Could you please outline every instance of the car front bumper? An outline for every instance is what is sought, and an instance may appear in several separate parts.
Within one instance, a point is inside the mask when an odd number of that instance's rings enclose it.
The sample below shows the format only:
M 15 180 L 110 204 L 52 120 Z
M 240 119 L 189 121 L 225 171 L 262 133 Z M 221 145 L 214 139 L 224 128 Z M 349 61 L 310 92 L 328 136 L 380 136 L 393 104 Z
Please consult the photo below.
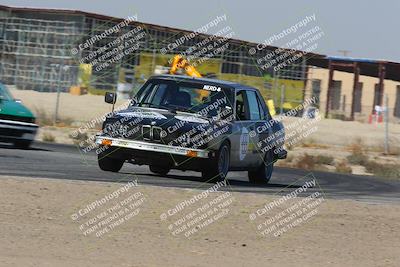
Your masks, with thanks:
M 143 151 L 163 153 L 182 156 L 200 158 L 210 158 L 213 154 L 207 150 L 187 148 L 183 147 L 171 146 L 163 144 L 152 143 L 140 141 L 123 139 L 117 138 L 113 138 L 105 136 L 96 136 L 96 144 L 105 146 L 126 148 L 135 150 L 139 150 Z
M 38 126 L 37 124 L 31 123 L 23 122 L 8 120 L 4 120 L 0 119 L 0 140 L 8 142 L 8 141 L 23 140 L 33 141 L 37 132 Z

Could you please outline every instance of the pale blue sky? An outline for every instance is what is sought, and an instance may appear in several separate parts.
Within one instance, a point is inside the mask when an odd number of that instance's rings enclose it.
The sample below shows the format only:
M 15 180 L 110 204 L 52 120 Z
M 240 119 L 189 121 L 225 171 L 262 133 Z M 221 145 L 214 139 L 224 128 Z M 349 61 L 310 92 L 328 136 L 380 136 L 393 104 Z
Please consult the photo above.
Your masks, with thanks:
M 257 42 L 261 42 L 273 34 L 278 33 L 294 24 L 307 15 L 316 14 L 316 24 L 324 31 L 325 35 L 318 43 L 318 49 L 314 52 L 332 55 L 341 55 L 337 50 L 350 50 L 349 56 L 376 59 L 383 59 L 400 62 L 400 1 L 396 0 L 366 1 L 357 0 L 313 1 L 298 0 L 288 1 L 284 0 L 276 1 L 237 1 L 215 0 L 187 1 L 158 1 L 114 0 L 110 1 L 76 0 L 0 0 L 1 4 L 15 6 L 74 9 L 114 16 L 121 17 L 137 14 L 139 21 L 192 30 L 196 29 L 205 24 L 217 15 L 227 14 L 228 18 L 227 24 L 234 30 L 237 39 Z

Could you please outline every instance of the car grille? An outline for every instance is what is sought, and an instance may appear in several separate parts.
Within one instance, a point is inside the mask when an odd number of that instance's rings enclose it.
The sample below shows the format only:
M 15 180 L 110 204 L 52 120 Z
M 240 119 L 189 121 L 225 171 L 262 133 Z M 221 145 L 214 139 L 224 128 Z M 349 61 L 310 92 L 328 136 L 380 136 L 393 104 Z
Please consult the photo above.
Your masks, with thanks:
M 159 127 L 153 127 L 153 140 L 156 141 L 161 141 L 161 133 L 162 129 Z
M 142 126 L 142 138 L 145 140 L 151 140 L 151 126 L 147 125 L 143 125 L 145 126 Z
M 147 125 L 143 125 L 142 128 L 142 136 L 143 140 L 155 141 L 158 142 L 162 141 L 161 136 L 162 128 L 160 127 Z
M 5 120 L 15 121 L 31 123 L 35 123 L 35 118 L 27 117 L 16 116 L 12 115 L 8 115 L 0 114 L 0 119 Z
M 25 133 L 30 133 L 27 131 L 17 131 L 13 129 L 0 129 L 0 136 L 15 137 L 23 137 L 21 136 Z

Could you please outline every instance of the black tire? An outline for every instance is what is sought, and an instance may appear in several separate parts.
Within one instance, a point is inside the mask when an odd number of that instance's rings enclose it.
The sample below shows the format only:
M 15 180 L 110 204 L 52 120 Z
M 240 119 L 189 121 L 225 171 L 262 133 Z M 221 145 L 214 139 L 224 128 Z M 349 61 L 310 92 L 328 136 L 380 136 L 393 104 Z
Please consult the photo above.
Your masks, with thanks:
M 274 164 L 274 160 L 272 148 L 265 153 L 264 160 L 260 167 L 256 170 L 252 171 L 248 171 L 248 174 L 249 182 L 256 184 L 267 184 L 270 180 L 272 175 Z
M 126 160 L 114 158 L 104 156 L 104 154 L 99 154 L 98 157 L 98 164 L 101 170 L 106 171 L 115 172 L 119 172 L 123 165 L 125 161 Z
M 150 165 L 149 167 L 150 171 L 154 173 L 162 176 L 166 176 L 170 170 L 170 168 L 160 166 Z
M 230 147 L 228 143 L 229 142 L 224 142 L 221 146 L 216 155 L 216 157 L 210 164 L 210 166 L 207 166 L 207 170 L 202 171 L 202 176 L 203 180 L 208 181 L 220 181 L 225 179 L 229 170 L 230 162 Z
M 15 141 L 14 144 L 15 147 L 21 149 L 27 149 L 31 146 L 32 142 L 33 141 L 27 140 L 17 140 L 19 141 Z

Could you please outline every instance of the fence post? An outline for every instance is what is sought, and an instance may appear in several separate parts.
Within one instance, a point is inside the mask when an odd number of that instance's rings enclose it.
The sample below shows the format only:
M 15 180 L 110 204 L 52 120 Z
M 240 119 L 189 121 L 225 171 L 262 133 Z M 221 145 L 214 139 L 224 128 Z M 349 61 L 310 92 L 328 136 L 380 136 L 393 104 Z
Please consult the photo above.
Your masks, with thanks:
M 273 88 L 272 92 L 273 96 L 272 94 L 273 101 L 275 106 L 277 106 L 277 98 L 278 82 L 277 78 L 278 79 L 277 75 L 278 75 L 276 71 L 274 69 L 273 71 Z
M 389 154 L 389 109 L 388 100 L 388 96 L 389 95 L 385 94 L 385 111 L 384 109 L 385 117 L 385 137 L 384 148 L 385 154 Z
M 60 64 L 58 64 L 59 69 L 59 73 L 58 78 L 59 78 L 57 88 L 56 105 L 55 107 L 54 120 L 53 124 L 56 125 L 58 118 L 59 103 L 60 99 L 61 81 L 62 69 L 62 65 Z

